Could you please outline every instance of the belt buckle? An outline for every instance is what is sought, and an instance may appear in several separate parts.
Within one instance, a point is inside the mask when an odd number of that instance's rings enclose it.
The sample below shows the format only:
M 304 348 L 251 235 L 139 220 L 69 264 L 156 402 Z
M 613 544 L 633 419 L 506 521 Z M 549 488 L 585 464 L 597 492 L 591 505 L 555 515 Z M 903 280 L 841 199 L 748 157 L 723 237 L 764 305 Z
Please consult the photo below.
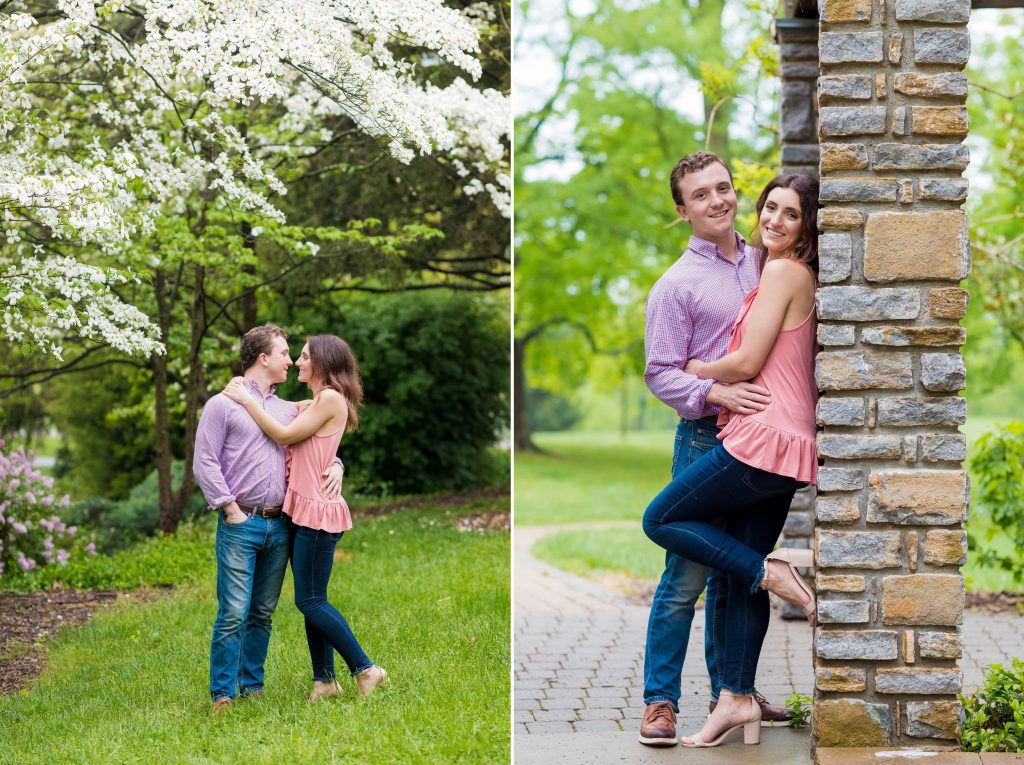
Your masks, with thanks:
M 253 514 L 265 519 L 268 518 L 267 512 L 271 508 L 267 508 L 254 508 Z

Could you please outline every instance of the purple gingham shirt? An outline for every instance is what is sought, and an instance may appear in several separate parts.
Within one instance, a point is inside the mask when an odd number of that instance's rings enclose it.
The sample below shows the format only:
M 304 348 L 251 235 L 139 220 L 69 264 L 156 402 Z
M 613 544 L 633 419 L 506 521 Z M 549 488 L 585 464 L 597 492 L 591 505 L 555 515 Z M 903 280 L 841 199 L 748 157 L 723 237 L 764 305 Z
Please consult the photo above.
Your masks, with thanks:
M 219 508 L 235 500 L 254 507 L 280 507 L 284 502 L 286 484 L 285 475 L 287 447 L 278 445 L 263 432 L 244 407 L 221 393 L 214 396 L 205 405 L 197 428 L 193 466 L 195 477 L 211 508 Z M 268 413 L 285 426 L 297 416 L 297 410 L 293 403 L 277 398 L 275 385 L 264 396 L 255 381 L 246 380 L 246 386 Z
M 719 413 L 720 406 L 706 404 L 706 396 L 715 380 L 703 380 L 682 371 L 688 360 L 714 361 L 725 355 L 735 321 L 744 298 L 759 282 L 759 253 L 737 235 L 738 253 L 735 265 L 726 259 L 719 246 L 695 236 L 690 237 L 687 249 L 650 290 L 646 306 L 645 352 L 646 356 L 645 383 L 656 397 L 675 410 L 681 418 L 691 420 Z

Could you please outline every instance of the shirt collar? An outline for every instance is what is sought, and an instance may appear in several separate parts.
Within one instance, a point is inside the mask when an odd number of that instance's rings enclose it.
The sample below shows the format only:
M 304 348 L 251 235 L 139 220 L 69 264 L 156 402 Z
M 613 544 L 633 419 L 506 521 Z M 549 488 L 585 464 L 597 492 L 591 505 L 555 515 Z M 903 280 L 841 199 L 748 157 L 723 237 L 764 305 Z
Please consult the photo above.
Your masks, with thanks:
M 261 390 L 260 387 L 256 381 L 250 378 L 244 378 L 244 383 L 249 391 L 255 396 L 261 399 L 267 398 L 274 395 L 276 391 L 276 385 L 272 384 L 268 390 L 268 394 L 264 395 Z
M 688 248 L 695 253 L 709 259 L 719 258 L 725 259 L 723 250 L 717 245 L 692 234 L 688 241 Z M 739 233 L 735 233 L 738 251 L 737 264 L 743 261 L 745 257 L 746 243 L 743 237 Z

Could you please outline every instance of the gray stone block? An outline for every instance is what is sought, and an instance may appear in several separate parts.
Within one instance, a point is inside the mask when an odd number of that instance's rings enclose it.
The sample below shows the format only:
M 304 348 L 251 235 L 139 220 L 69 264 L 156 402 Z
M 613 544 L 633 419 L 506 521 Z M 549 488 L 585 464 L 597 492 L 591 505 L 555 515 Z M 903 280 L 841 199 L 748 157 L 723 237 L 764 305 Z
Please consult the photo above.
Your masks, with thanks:
M 820 568 L 886 569 L 901 566 L 901 537 L 898 531 L 865 532 L 861 531 L 836 531 L 820 529 L 816 531 L 818 548 L 817 559 Z
M 921 383 L 928 391 L 960 391 L 966 386 L 966 370 L 963 356 L 958 353 L 927 353 L 921 355 L 920 361 L 921 369 Z
M 934 399 L 923 399 L 914 397 L 898 398 L 879 398 L 877 405 L 878 424 L 902 427 L 929 425 L 959 425 L 966 421 L 966 399 L 959 397 L 951 396 Z
M 954 694 L 960 692 L 962 685 L 962 675 L 958 669 L 925 669 L 895 668 L 893 669 L 877 669 L 875 675 L 875 688 L 878 693 L 893 694 Z
M 862 398 L 842 398 L 825 396 L 818 399 L 816 414 L 816 420 L 819 425 L 848 426 L 863 426 L 866 421 L 866 401 Z
M 825 624 L 850 624 L 865 623 L 869 621 L 869 603 L 861 600 L 819 600 L 817 604 L 819 622 Z
M 927 21 L 952 24 L 957 23 L 966 23 L 969 18 L 971 4 L 970 0 L 895 0 L 895 14 L 898 21 Z
M 919 184 L 919 199 L 924 200 L 953 201 L 961 202 L 967 199 L 969 188 L 969 181 L 965 179 L 920 179 Z
M 970 159 L 969 150 L 966 144 L 912 144 L 882 143 L 874 146 L 874 169 L 879 170 L 906 170 L 921 169 L 936 170 L 940 169 L 963 170 L 968 166 Z
M 819 56 L 822 64 L 834 64 L 854 62 L 881 62 L 883 57 L 883 35 L 878 32 L 862 32 L 860 33 L 825 33 L 820 35 L 819 42 Z
M 850 277 L 852 264 L 852 251 L 853 247 L 851 234 L 847 232 L 831 232 L 819 235 L 819 281 L 823 283 L 832 283 L 845 280 Z
M 849 631 L 833 630 L 822 630 L 817 639 L 817 654 L 819 658 L 830 660 L 864 659 L 869 660 L 892 660 L 897 658 L 897 633 L 893 631 L 879 630 L 853 630 Z
M 806 537 L 811 535 L 813 528 L 813 523 L 809 514 L 805 512 L 795 512 L 791 511 L 787 516 L 783 530 L 783 534 L 788 538 L 797 537 Z
M 966 459 L 966 435 L 958 434 L 938 434 L 924 435 L 921 439 L 922 451 L 921 460 L 928 463 L 945 462 L 961 462 Z
M 901 454 L 901 439 L 897 436 L 872 436 L 820 434 L 818 438 L 818 451 L 820 456 L 837 459 L 898 459 Z
M 886 125 L 886 107 L 860 106 L 827 106 L 819 108 L 820 124 L 819 131 L 821 136 L 878 135 L 885 133 Z
M 824 180 L 820 186 L 819 198 L 821 202 L 894 202 L 898 199 L 899 185 L 896 180 L 871 181 L 842 180 Z
M 835 75 L 820 77 L 817 82 L 819 102 L 823 104 L 839 99 L 864 100 L 870 100 L 874 91 L 872 79 L 865 75 Z
M 812 139 L 815 134 L 815 122 L 814 105 L 812 85 L 810 81 L 801 80 L 783 81 L 781 104 L 780 108 L 781 116 L 780 136 L 783 142 L 800 141 L 806 141 Z
M 784 165 L 817 165 L 820 158 L 820 152 L 818 144 L 794 144 L 790 143 L 782 145 L 781 152 L 781 163 Z
M 961 657 L 963 643 L 961 635 L 957 632 L 919 632 L 917 639 L 918 649 L 922 658 L 956 659 Z
M 897 288 L 825 287 L 817 291 L 818 317 L 822 320 L 858 321 L 874 321 L 890 319 L 914 319 L 920 314 L 920 293 L 914 289 Z
M 926 63 L 949 64 L 963 68 L 967 63 L 970 52 L 970 37 L 968 31 L 964 29 L 919 29 L 914 31 L 914 57 L 915 63 Z
M 780 66 L 780 75 L 783 80 L 793 80 L 798 79 L 809 80 L 813 80 L 817 78 L 819 74 L 819 65 L 815 62 L 808 62 L 799 61 L 795 62 L 783 62 Z
M 914 737 L 956 740 L 960 738 L 963 721 L 963 707 L 958 701 L 936 700 L 936 701 L 906 702 L 907 723 L 906 732 L 908 736 Z
M 817 488 L 821 492 L 844 491 L 855 491 L 864 487 L 865 481 L 865 473 L 862 469 L 840 468 L 819 468 Z
M 818 325 L 817 330 L 817 339 L 819 344 L 823 346 L 849 346 L 854 344 L 855 340 L 855 330 L 853 326 L 849 325 L 836 325 L 823 323 Z
M 843 524 L 854 523 L 859 520 L 861 515 L 860 506 L 860 495 L 840 494 L 841 495 L 818 496 L 816 503 L 816 518 L 820 523 Z
M 795 43 L 783 42 L 780 46 L 780 59 L 785 62 L 794 61 L 817 61 L 818 57 L 818 47 L 816 43 Z

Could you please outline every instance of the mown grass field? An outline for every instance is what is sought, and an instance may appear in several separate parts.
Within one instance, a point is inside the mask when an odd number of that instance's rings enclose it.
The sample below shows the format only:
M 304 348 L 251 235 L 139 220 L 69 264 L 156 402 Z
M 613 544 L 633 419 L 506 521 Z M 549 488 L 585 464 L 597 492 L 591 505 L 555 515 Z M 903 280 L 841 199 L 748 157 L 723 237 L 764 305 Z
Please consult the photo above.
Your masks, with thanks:
M 341 540 L 329 597 L 346 616 L 370 657 L 390 671 L 392 687 L 366 698 L 357 698 L 353 680 L 343 677 L 344 697 L 308 704 L 311 675 L 301 616 L 294 606 L 290 572 L 275 619 L 267 670 L 265 698 L 240 702 L 227 714 L 211 719 L 208 686 L 209 641 L 216 608 L 212 523 L 208 569 L 195 583 L 146 603 L 99 612 L 83 629 L 62 632 L 49 643 L 47 669 L 30 690 L 0 697 L 0 763 L 503 763 L 510 757 L 510 605 L 509 534 L 501 532 L 462 533 L 451 525 L 457 515 L 481 509 L 473 506 L 456 510 L 429 508 L 362 520 Z M 336 656 L 339 675 L 345 664 Z
M 520 454 L 516 455 L 515 486 L 516 492 L 515 523 L 526 525 L 566 524 L 599 521 L 635 521 L 635 527 L 560 531 L 541 540 L 535 548 L 535 554 L 554 565 L 577 574 L 597 576 L 607 573 L 641 579 L 658 579 L 663 569 L 663 552 L 644 536 L 639 521 L 648 503 L 668 481 L 674 432 L 670 431 L 630 432 L 624 441 L 618 433 L 570 432 L 537 434 L 536 441 L 546 454 Z M 1024 589 L 1003 571 L 976 566 L 969 557 L 963 569 L 969 589 L 976 591 L 1007 591 Z M 973 506 L 968 524 L 969 531 L 983 541 L 992 525 L 982 508 Z M 971 418 L 963 428 L 969 444 L 996 425 L 995 419 Z M 988 543 L 1008 552 L 1010 541 L 997 535 Z

